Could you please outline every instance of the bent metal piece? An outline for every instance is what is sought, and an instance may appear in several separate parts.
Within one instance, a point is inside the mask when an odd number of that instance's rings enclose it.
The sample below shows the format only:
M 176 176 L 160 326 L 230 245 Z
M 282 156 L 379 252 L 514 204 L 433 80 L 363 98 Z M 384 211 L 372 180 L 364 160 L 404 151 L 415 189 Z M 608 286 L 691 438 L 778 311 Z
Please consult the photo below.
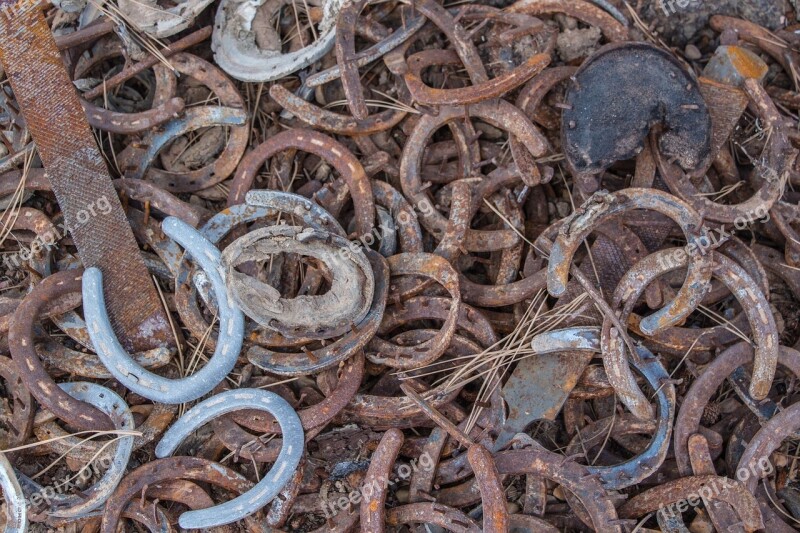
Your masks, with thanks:
M 657 397 L 658 408 L 657 425 L 650 443 L 643 452 L 630 460 L 614 466 L 587 466 L 590 472 L 597 475 L 607 490 L 617 490 L 637 484 L 658 470 L 666 458 L 672 433 L 672 421 L 675 414 L 676 396 L 674 384 L 669 381 L 670 376 L 658 359 L 644 347 L 638 346 L 636 359 L 630 361 L 645 378 Z M 532 341 L 532 348 L 538 353 L 579 350 L 599 351 L 600 331 L 592 326 L 553 331 L 537 335 Z M 641 418 L 653 419 L 652 415 L 647 417 L 640 416 L 643 410 L 640 406 L 634 413 Z M 643 402 L 650 407 L 645 396 Z
M 344 236 L 345 232 L 334 218 L 326 211 L 308 199 L 293 193 L 271 190 L 249 191 L 246 196 L 247 204 L 239 204 L 228 208 L 212 217 L 199 230 L 202 235 L 214 245 L 218 244 L 237 227 L 258 222 L 262 224 L 268 220 L 285 213 L 294 224 L 300 224 L 296 217 L 300 218 L 304 226 Z M 206 290 L 191 282 L 192 275 L 188 263 L 179 260 L 174 268 L 176 280 L 176 307 L 187 328 L 198 338 L 204 337 L 209 326 L 198 305 L 197 296 L 198 291 L 203 300 L 207 300 Z M 260 329 L 248 335 L 248 339 L 261 345 L 265 336 L 275 338 L 276 333 Z M 207 338 L 208 343 L 212 350 L 216 343 L 216 334 L 212 332 Z
M 147 55 L 147 58 L 132 65 L 124 69 L 101 84 L 83 94 L 83 98 L 88 101 L 92 101 L 97 98 L 128 80 L 135 77 L 144 71 L 158 65 L 163 58 L 169 58 L 175 54 L 188 49 L 204 41 L 211 35 L 212 29 L 210 26 L 206 26 L 172 43 L 159 51 L 159 55 Z M 63 37 L 73 36 L 76 32 Z
M 266 82 L 282 78 L 308 66 L 322 58 L 334 44 L 336 21 L 339 11 L 349 0 L 325 0 L 322 9 L 322 19 L 319 25 L 317 41 L 299 50 L 285 54 L 279 49 L 259 49 L 252 26 L 258 8 L 264 5 L 265 0 L 257 0 L 253 2 L 241 0 L 224 0 L 220 3 L 215 20 L 215 30 L 212 35 L 212 49 L 217 64 L 230 75 L 239 80 L 249 82 Z
M 355 47 L 355 28 L 361 11 L 368 4 L 370 0 L 356 0 L 347 3 L 341 8 L 336 25 L 335 40 L 335 52 L 338 64 L 341 70 L 341 81 L 351 114 L 358 120 L 365 120 L 369 114 L 366 103 L 359 73 L 355 61 L 356 56 Z
M 214 354 L 207 364 L 193 375 L 180 379 L 168 379 L 147 371 L 137 364 L 118 342 L 111 329 L 105 310 L 105 305 L 102 293 L 102 274 L 96 268 L 85 271 L 83 279 L 84 311 L 90 336 L 100 358 L 114 377 L 132 391 L 153 401 L 169 404 L 177 404 L 195 400 L 211 391 L 233 369 L 242 346 L 244 331 L 244 316 L 227 296 L 226 288 L 219 269 L 220 252 L 193 228 L 176 218 L 168 217 L 163 223 L 164 232 L 186 249 L 205 273 L 213 288 L 219 310 L 219 337 Z
M 755 494 L 761 478 L 765 476 L 771 470 L 763 466 L 766 459 L 767 464 L 772 453 L 779 449 L 784 440 L 793 436 L 800 427 L 800 404 L 795 403 L 777 414 L 770 420 L 762 426 L 749 442 L 741 457 L 737 467 L 737 473 L 743 471 L 754 473 L 743 481 L 746 488 L 751 494 Z M 779 519 L 780 515 L 769 506 L 762 510 L 765 520 L 771 527 L 767 531 L 785 531 L 796 530 L 796 527 L 788 527 Z
M 37 354 L 34 342 L 34 326 L 48 303 L 60 297 L 80 291 L 82 271 L 60 271 L 43 280 L 22 300 L 11 319 L 8 336 L 9 349 L 25 386 L 39 403 L 57 416 L 71 425 L 82 430 L 95 431 L 99 429 L 113 429 L 113 424 L 105 414 L 90 405 L 76 399 L 60 389 L 47 372 Z
M 6 381 L 6 386 L 12 397 L 8 404 L 12 411 L 11 415 L 6 418 L 9 427 L 4 438 L 0 440 L 0 447 L 8 449 L 19 446 L 25 443 L 30 436 L 34 421 L 34 412 L 36 408 L 33 398 L 26 386 L 16 363 L 9 358 L 0 356 L 0 377 Z M 15 456 L 15 452 L 7 454 L 12 460 Z
M 148 488 L 161 482 L 178 479 L 202 481 L 238 494 L 244 494 L 254 485 L 243 476 L 221 464 L 199 458 L 179 456 L 154 460 L 138 468 L 125 477 L 108 500 L 102 516 L 101 533 L 115 533 L 118 529 L 119 520 L 125 515 L 126 510 L 139 502 L 130 502 L 135 498 L 141 498 L 142 493 L 147 494 Z M 171 532 L 166 520 L 164 530 Z
M 711 255 L 698 253 L 700 241 L 703 237 L 702 217 L 690 206 L 678 198 L 655 189 L 629 188 L 615 193 L 600 191 L 594 194 L 571 216 L 565 220 L 552 247 L 547 268 L 547 289 L 552 296 L 559 297 L 565 293 L 573 256 L 585 238 L 598 226 L 607 220 L 621 213 L 636 209 L 654 210 L 671 218 L 681 228 L 687 239 L 687 249 L 696 250 L 690 256 L 686 279 L 674 299 L 662 308 L 641 321 L 640 329 L 649 336 L 684 319 L 697 307 L 708 289 L 711 276 Z
M 85 489 L 78 495 L 57 495 L 52 498 L 53 509 L 47 511 L 50 516 L 72 518 L 79 517 L 103 505 L 117 486 L 124 475 L 133 450 L 134 438 L 133 434 L 123 434 L 118 437 L 116 449 L 109 467 L 98 482 L 90 488 Z M 115 429 L 121 432 L 132 432 L 134 428 L 134 418 L 126 402 L 112 390 L 89 382 L 72 382 L 59 384 L 62 390 L 79 400 L 89 403 L 108 415 L 114 423 Z M 22 480 L 28 492 L 42 494 L 45 490 L 37 483 L 23 476 Z
M 106 293 L 109 297 L 109 316 L 117 334 L 130 349 L 137 351 L 167 344 L 170 337 L 168 322 L 155 288 L 146 268 L 103 159 L 44 15 L 38 8 L 28 4 L 13 17 L 0 16 L 0 62 L 5 70 L 45 167 L 84 267 L 99 267 L 107 278 Z M 106 202 L 111 209 L 100 211 L 95 207 L 100 200 Z
M 221 258 L 230 296 L 248 316 L 263 326 L 279 332 L 285 336 L 325 339 L 342 335 L 367 315 L 373 298 L 375 282 L 370 264 L 360 248 L 351 249 L 349 241 L 342 237 L 325 231 L 296 226 L 278 225 L 251 231 L 230 244 L 224 251 Z M 243 263 L 266 260 L 274 254 L 289 253 L 312 257 L 324 264 L 333 277 L 329 291 L 319 296 L 300 295 L 293 298 L 284 298 L 277 288 L 236 270 Z
M 340 375 L 338 368 L 333 368 L 326 371 L 328 376 L 339 375 L 336 379 L 336 385 L 320 402 L 305 408 L 299 409 L 297 413 L 307 434 L 327 425 L 349 402 L 352 397 L 358 392 L 364 375 L 364 354 L 360 352 L 345 361 Z M 235 413 L 230 417 L 237 423 L 259 433 L 281 434 L 281 429 L 278 423 L 272 417 L 268 417 L 249 411 L 244 411 L 240 413 Z M 319 374 L 318 382 L 325 378 L 325 374 Z
M 747 318 L 755 345 L 755 358 L 749 392 L 754 399 L 761 400 L 767 397 L 774 377 L 780 350 L 778 333 L 773 315 L 766 297 L 750 275 L 738 264 L 721 253 L 707 252 L 712 261 L 712 275 L 721 281 L 740 303 L 744 314 Z M 637 263 L 621 280 L 614 295 L 614 304 L 618 305 L 624 302 L 620 319 L 626 322 L 633 307 L 646 286 L 660 275 L 686 266 L 691 260 L 684 254 L 674 254 L 672 249 L 665 249 L 651 254 Z M 612 337 L 610 322 L 604 320 L 602 341 L 604 354 L 620 366 L 624 357 L 622 344 Z M 614 373 L 611 369 L 609 376 Z
M 166 432 L 156 448 L 157 457 L 164 458 L 172 454 L 183 440 L 192 432 L 212 419 L 239 409 L 255 409 L 267 411 L 276 418 L 281 427 L 283 442 L 283 447 L 273 467 L 251 490 L 232 500 L 208 509 L 189 511 L 181 515 L 179 519 L 180 526 L 187 529 L 212 527 L 232 523 L 252 514 L 268 504 L 283 488 L 291 479 L 302 458 L 304 449 L 304 434 L 301 422 L 293 408 L 282 398 L 274 393 L 257 389 L 237 389 L 223 392 L 196 405 L 182 417 Z
M 148 110 L 138 113 L 123 113 L 111 111 L 92 104 L 83 100 L 82 104 L 89 122 L 93 127 L 107 132 L 125 135 L 144 133 L 179 116 L 185 110 L 185 101 L 181 98 L 172 98 Z
M 507 529 L 481 529 L 475 521 L 467 515 L 457 509 L 433 502 L 419 502 L 392 508 L 387 510 L 385 524 L 393 527 L 415 524 L 432 524 L 442 530 L 451 531 L 455 533 L 478 533 L 482 531 L 507 531 Z M 431 531 L 427 526 L 425 531 Z
M 179 174 L 173 174 L 163 171 L 149 172 L 155 176 L 148 176 L 150 166 L 163 148 L 178 137 L 193 131 L 214 126 L 236 126 L 241 128 L 247 121 L 247 113 L 241 109 L 213 106 L 204 106 L 186 110 L 183 116 L 170 122 L 157 132 L 150 134 L 142 148 L 132 147 L 120 155 L 119 159 L 126 172 L 126 177 L 130 179 L 150 179 L 160 186 L 173 193 L 192 191 L 207 187 L 225 179 L 229 173 L 233 171 L 240 155 L 244 152 L 245 144 L 232 148 L 237 157 L 227 162 L 228 168 L 224 171 L 208 171 L 208 176 L 194 171 L 188 174 L 198 176 L 184 183 Z M 240 136 L 243 141 L 245 137 Z
M 88 463 L 97 460 L 110 460 L 112 453 L 102 441 L 88 440 L 71 434 L 56 422 L 56 418 L 49 412 L 44 412 L 35 421 L 34 434 L 42 441 L 49 441 L 40 445 L 44 451 L 58 455 L 70 456 L 73 460 Z M 131 412 L 135 415 L 146 416 L 146 419 L 138 424 L 135 429 L 136 433 L 133 440 L 133 451 L 138 450 L 159 437 L 173 421 L 177 412 L 177 407 L 164 404 L 132 405 Z
M 509 515 L 507 510 L 505 493 L 500 476 L 494 463 L 491 452 L 478 443 L 468 449 L 468 459 L 480 488 L 483 507 L 483 531 L 489 531 L 504 532 L 509 530 Z

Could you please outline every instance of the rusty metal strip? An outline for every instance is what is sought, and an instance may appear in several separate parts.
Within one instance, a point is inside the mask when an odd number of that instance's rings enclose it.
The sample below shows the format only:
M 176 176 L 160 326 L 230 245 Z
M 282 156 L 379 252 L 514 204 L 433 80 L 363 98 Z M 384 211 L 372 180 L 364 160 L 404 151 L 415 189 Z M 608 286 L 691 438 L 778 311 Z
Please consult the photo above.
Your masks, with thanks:
M 0 16 L 0 59 L 36 144 L 84 266 L 101 268 L 106 277 L 106 294 L 110 303 L 109 313 L 116 332 L 136 351 L 153 347 L 169 338 L 169 326 L 141 256 L 82 108 L 43 13 L 37 10 L 25 9 L 25 4 L 12 17 Z

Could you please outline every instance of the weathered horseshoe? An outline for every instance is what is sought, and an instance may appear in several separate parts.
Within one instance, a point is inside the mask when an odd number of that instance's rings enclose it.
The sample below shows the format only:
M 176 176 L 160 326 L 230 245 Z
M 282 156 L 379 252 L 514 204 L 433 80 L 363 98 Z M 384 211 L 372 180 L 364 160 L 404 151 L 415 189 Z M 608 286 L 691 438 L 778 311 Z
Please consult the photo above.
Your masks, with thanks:
M 270 88 L 269 94 L 276 102 L 308 125 L 337 135 L 368 135 L 391 129 L 408 116 L 405 111 L 387 110 L 373 114 L 363 119 L 357 119 L 350 116 L 332 112 L 310 103 L 295 95 L 277 83 Z
M 256 174 L 265 161 L 277 153 L 290 149 L 300 150 L 316 155 L 330 163 L 339 173 L 347 185 L 355 206 L 356 230 L 360 236 L 371 234 L 375 221 L 375 209 L 370 182 L 359 160 L 344 146 L 332 138 L 312 130 L 292 129 L 277 134 L 251 151 L 243 158 L 231 184 L 228 199 L 228 207 L 243 203 L 246 194 L 252 187 Z
M 765 150 L 765 155 L 754 162 L 756 172 L 762 183 L 753 196 L 739 204 L 729 205 L 714 202 L 699 191 L 687 174 L 656 151 L 655 156 L 659 171 L 672 193 L 691 205 L 708 220 L 729 224 L 752 221 L 754 212 L 760 218 L 765 216 L 782 195 L 789 171 L 797 154 L 791 147 L 785 129 L 782 124 L 783 120 L 774 104 L 758 81 L 750 79 L 745 81 L 744 87 L 764 129 L 770 132 Z
M 263 326 L 279 332 L 285 336 L 324 339 L 340 336 L 350 330 L 352 325 L 364 319 L 369 311 L 374 292 L 374 277 L 369 263 L 361 248 L 351 249 L 347 240 L 340 236 L 323 231 L 295 226 L 279 225 L 252 230 L 229 245 L 224 251 L 221 258 L 229 294 L 240 308 L 251 318 Z M 294 298 L 284 298 L 276 288 L 237 271 L 236 267 L 246 262 L 266 260 L 271 254 L 292 253 L 313 257 L 325 264 L 333 278 L 329 291 L 320 296 L 301 295 Z
M 737 512 L 742 521 L 742 525 L 745 531 L 752 532 L 762 529 L 764 526 L 758 504 L 754 496 L 747 491 L 740 482 L 717 476 L 692 476 L 671 481 L 641 493 L 628 500 L 619 510 L 620 516 L 624 518 L 637 518 L 657 510 L 665 505 L 680 501 L 688 495 L 700 494 L 702 488 L 718 482 L 727 489 L 722 491 L 711 489 L 712 497 L 730 504 Z
M 640 327 L 645 334 L 650 335 L 676 323 L 685 318 L 695 309 L 708 289 L 711 276 L 711 256 L 697 252 L 703 229 L 701 216 L 685 202 L 669 194 L 653 189 L 628 188 L 615 193 L 601 191 L 593 195 L 572 215 L 565 220 L 552 247 L 547 268 L 547 289 L 552 296 L 558 297 L 565 293 L 572 258 L 580 245 L 596 226 L 621 213 L 636 209 L 647 209 L 656 211 L 669 217 L 678 224 L 686 236 L 689 247 L 696 251 L 690 254 L 689 267 L 685 281 L 675 298 L 661 309 L 642 320 Z
M 427 86 L 422 80 L 422 71 L 430 66 L 451 65 L 460 65 L 461 61 L 456 52 L 449 50 L 427 50 L 413 54 L 407 60 L 407 67 L 403 78 L 415 102 L 426 105 L 468 105 L 494 98 L 498 98 L 534 77 L 547 67 L 551 60 L 551 55 L 547 53 L 537 54 L 530 57 L 523 63 L 509 72 L 488 81 L 467 87 L 454 89 L 437 89 Z
M 98 482 L 91 487 L 82 491 L 80 495 L 55 495 L 53 508 L 47 511 L 50 516 L 73 518 L 81 516 L 103 505 L 110 496 L 124 475 L 133 449 L 133 435 L 121 435 L 109 467 Z M 88 382 L 71 382 L 58 385 L 62 390 L 79 400 L 89 403 L 106 414 L 114 423 L 116 430 L 130 432 L 134 431 L 134 421 L 132 413 L 124 400 L 110 389 Z M 42 493 L 43 489 L 41 485 L 23 476 L 21 481 L 29 493 Z
M 385 308 L 389 290 L 389 267 L 384 257 L 369 249 L 366 253 L 374 274 L 375 288 L 370 309 L 365 318 L 341 338 L 330 344 L 314 350 L 305 350 L 298 352 L 281 352 L 269 350 L 255 346 L 248 350 L 247 357 L 250 362 L 259 367 L 276 374 L 292 376 L 318 372 L 329 368 L 351 357 L 364 347 L 372 339 L 379 327 Z
M 686 395 L 676 418 L 674 426 L 674 449 L 678 470 L 681 475 L 691 475 L 692 471 L 688 451 L 688 443 L 690 436 L 699 430 L 703 410 L 719 387 L 731 373 L 739 367 L 749 363 L 753 360 L 754 352 L 749 343 L 741 342 L 722 352 L 709 364 L 701 375 L 693 382 Z M 795 375 L 800 377 L 800 353 L 796 350 L 786 347 L 780 347 L 778 362 Z
M 211 484 L 239 494 L 244 494 L 253 487 L 253 483 L 240 474 L 218 463 L 195 457 L 179 457 L 153 460 L 138 468 L 124 478 L 107 502 L 102 518 L 100 533 L 116 533 L 121 516 L 125 516 L 127 509 L 138 506 L 138 502 L 131 502 L 132 498 L 140 497 L 150 485 L 166 480 L 177 479 L 197 480 Z M 164 529 L 155 529 L 156 533 L 166 533 L 170 530 L 168 526 L 169 520 L 158 520 Z M 264 533 L 257 529 L 251 529 L 256 533 Z
M 649 446 L 645 451 L 634 458 L 618 465 L 607 467 L 587 466 L 590 472 L 598 475 L 607 490 L 617 490 L 637 484 L 658 470 L 666 457 L 672 433 L 672 423 L 675 413 L 676 398 L 674 385 L 669 382 L 669 375 L 657 358 L 643 347 L 638 347 L 637 357 L 630 362 L 645 378 L 656 393 L 658 406 L 657 425 Z M 577 350 L 600 351 L 600 329 L 588 327 L 576 327 L 537 335 L 532 341 L 532 349 L 538 353 L 546 353 Z M 642 405 L 650 406 L 647 398 L 642 395 L 642 400 L 634 405 L 638 407 L 634 413 L 638 418 L 653 419 L 651 410 L 640 409 Z
M 368 356 L 370 361 L 402 369 L 413 368 L 420 365 L 420 360 L 429 363 L 439 358 L 447 348 L 456 330 L 461 300 L 458 275 L 451 265 L 444 258 L 431 254 L 398 254 L 387 259 L 392 276 L 412 275 L 420 272 L 442 285 L 450 294 L 452 299 L 450 310 L 439 335 L 434 338 L 414 346 L 397 346 L 376 336 L 369 342 Z
M 365 50 L 358 52 L 350 59 L 357 69 L 378 59 L 404 43 L 427 23 L 427 17 L 419 16 L 406 21 L 403 27 L 398 28 L 384 39 Z M 311 89 L 342 77 L 342 70 L 338 64 L 332 67 L 309 76 L 306 80 L 306 85 Z M 337 28 L 337 33 L 348 30 L 341 28 Z
M 622 528 L 618 524 L 617 513 L 611 501 L 599 482 L 586 468 L 560 455 L 538 448 L 500 452 L 494 455 L 496 466 L 500 474 L 533 474 L 556 482 L 571 492 L 584 506 L 596 531 L 615 533 L 622 533 Z
M 731 292 L 742 305 L 743 312 L 747 318 L 755 339 L 756 353 L 753 375 L 750 386 L 750 393 L 757 401 L 766 398 L 774 377 L 780 347 L 777 330 L 771 310 L 765 296 L 744 269 L 732 260 L 721 254 L 710 252 L 709 257 L 712 262 L 712 275 L 720 280 Z M 691 260 L 685 254 L 675 257 L 674 250 L 667 249 L 656 252 L 637 263 L 623 278 L 615 291 L 614 300 L 616 305 L 624 303 L 621 315 L 621 320 L 627 320 L 636 301 L 648 283 L 662 274 L 689 265 Z M 619 369 L 625 357 L 621 354 L 625 349 L 618 340 L 612 339 L 611 324 L 607 319 L 603 326 L 603 350 L 615 363 L 609 366 Z
M 215 30 L 212 36 L 212 48 L 216 63 L 230 75 L 239 80 L 249 82 L 266 82 L 282 78 L 319 60 L 330 50 L 334 43 L 336 19 L 341 8 L 347 4 L 346 0 L 326 0 L 323 4 L 321 21 L 319 25 L 317 40 L 312 44 L 294 52 L 283 54 L 280 50 L 260 49 L 255 41 L 255 34 L 251 28 L 257 9 L 264 4 L 263 0 L 251 4 L 242 0 L 223 0 L 218 8 L 215 20 Z
M 535 157 L 542 157 L 548 150 L 548 142 L 531 122 L 516 107 L 502 100 L 490 100 L 467 106 L 449 106 L 439 108 L 438 115 L 422 115 L 406 141 L 400 165 L 401 186 L 404 194 L 411 203 L 417 206 L 431 206 L 432 203 L 425 192 L 421 176 L 425 145 L 429 138 L 441 127 L 449 123 L 469 117 L 479 118 L 514 135 Z M 510 242 L 515 245 L 520 238 L 511 230 L 480 231 L 468 229 L 464 244 L 465 248 L 470 251 L 494 251 L 502 249 Z M 427 230 L 439 237 L 446 231 L 447 219 L 435 209 L 420 209 L 420 221 Z
M 697 82 L 672 55 L 648 43 L 608 44 L 589 58 L 571 78 L 573 82 L 567 91 L 561 125 L 562 141 L 569 166 L 579 175 L 597 175 L 617 161 L 629 159 L 642 150 L 652 124 L 663 124 L 665 129 L 658 142 L 661 151 L 676 159 L 686 172 L 702 168 L 710 156 L 711 142 L 711 118 Z M 608 92 L 609 85 L 634 75 L 642 80 L 642 84 L 623 87 L 617 92 Z
M 133 143 L 118 155 L 118 163 L 127 178 L 145 179 L 170 192 L 192 192 L 210 187 L 228 178 L 235 170 L 247 147 L 249 129 L 246 125 L 248 116 L 243 99 L 235 85 L 214 65 L 196 56 L 185 53 L 177 53 L 168 60 L 171 66 L 181 74 L 195 78 L 209 88 L 219 99 L 221 105 L 190 108 L 184 111 L 183 116 L 164 124 L 160 130 L 147 134 L 141 143 Z M 213 163 L 199 169 L 182 172 L 174 172 L 153 168 L 152 164 L 165 145 L 176 138 L 189 132 L 215 125 L 227 125 L 231 127 L 228 141 L 222 152 Z
M 588 2 L 581 0 L 523 0 L 514 3 L 505 10 L 512 13 L 525 13 L 532 16 L 548 14 L 562 13 L 575 18 L 589 25 L 599 27 L 607 39 L 613 42 L 629 40 L 628 28 L 598 7 Z
M 34 327 L 37 319 L 49 301 L 73 293 L 80 292 L 82 276 L 80 270 L 58 272 L 42 280 L 23 300 L 17 308 L 12 318 L 8 335 L 9 348 L 13 359 L 27 388 L 40 404 L 73 426 L 83 430 L 114 429 L 109 417 L 94 407 L 76 399 L 59 388 L 44 368 L 36 352 L 34 342 Z

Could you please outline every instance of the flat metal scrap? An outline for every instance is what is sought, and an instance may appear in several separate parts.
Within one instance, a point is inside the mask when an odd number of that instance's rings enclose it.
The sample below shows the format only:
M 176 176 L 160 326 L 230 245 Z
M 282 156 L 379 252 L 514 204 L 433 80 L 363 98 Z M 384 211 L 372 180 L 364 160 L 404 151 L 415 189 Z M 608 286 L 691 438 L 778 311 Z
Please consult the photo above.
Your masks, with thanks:
M 109 302 L 108 311 L 117 335 L 133 350 L 138 351 L 166 344 L 171 337 L 167 320 L 111 181 L 110 175 L 95 140 L 44 15 L 33 3 L 23 0 L 0 15 L 0 62 L 3 66 L 41 157 L 84 266 L 101 268 L 106 277 L 105 291 Z M 112 207 L 101 211 L 97 203 L 103 201 Z M 10 3 L 4 0 L 0 7 Z

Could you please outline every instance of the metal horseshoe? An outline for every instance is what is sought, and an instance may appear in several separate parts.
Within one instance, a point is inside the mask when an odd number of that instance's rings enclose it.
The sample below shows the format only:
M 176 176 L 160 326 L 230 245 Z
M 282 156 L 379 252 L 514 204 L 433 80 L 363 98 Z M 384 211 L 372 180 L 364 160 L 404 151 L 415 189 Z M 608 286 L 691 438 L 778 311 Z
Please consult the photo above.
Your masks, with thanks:
M 115 378 L 132 391 L 155 402 L 170 404 L 179 404 L 195 400 L 211 391 L 233 369 L 242 346 L 244 331 L 244 316 L 227 295 L 226 288 L 219 265 L 221 253 L 196 230 L 175 217 L 168 217 L 162 224 L 164 232 L 186 249 L 203 270 L 213 286 L 219 311 L 219 338 L 213 356 L 203 368 L 192 375 L 181 379 L 168 379 L 145 370 L 124 350 L 113 331 L 107 315 L 102 287 L 102 273 L 96 268 L 87 269 L 83 276 L 84 311 L 90 336 L 101 360 Z
M 134 438 L 132 434 L 118 436 L 118 443 L 109 467 L 97 483 L 75 495 L 56 494 L 53 498 L 53 509 L 46 512 L 51 516 L 70 518 L 81 517 L 103 505 L 115 489 L 124 475 L 133 450 Z M 59 384 L 60 388 L 78 400 L 84 401 L 92 405 L 109 416 L 117 430 L 130 432 L 134 430 L 134 418 L 125 400 L 111 390 L 90 382 L 70 382 Z M 30 494 L 40 494 L 44 492 L 44 488 L 36 482 L 20 474 L 20 480 Z
M 218 394 L 196 405 L 175 423 L 164 435 L 155 450 L 157 457 L 164 458 L 172 454 L 183 440 L 193 431 L 215 418 L 239 409 L 254 409 L 263 410 L 273 415 L 280 425 L 283 439 L 283 445 L 274 466 L 251 490 L 228 502 L 207 509 L 184 512 L 179 518 L 179 523 L 182 528 L 189 529 L 213 527 L 232 523 L 252 514 L 272 501 L 291 479 L 302 458 L 304 450 L 304 433 L 300 419 L 292 407 L 282 398 L 274 393 L 258 389 L 235 389 Z

